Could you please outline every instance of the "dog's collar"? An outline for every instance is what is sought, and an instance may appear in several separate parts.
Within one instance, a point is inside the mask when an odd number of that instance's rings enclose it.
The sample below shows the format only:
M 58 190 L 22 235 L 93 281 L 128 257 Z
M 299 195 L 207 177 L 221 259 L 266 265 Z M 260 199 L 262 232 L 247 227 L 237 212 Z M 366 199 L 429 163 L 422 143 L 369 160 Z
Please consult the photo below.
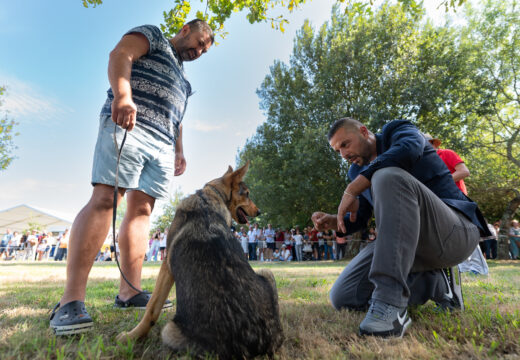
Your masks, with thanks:
M 215 193 L 219 195 L 219 197 L 223 200 L 227 207 L 230 205 L 232 197 L 232 189 L 229 198 L 229 200 L 225 198 L 225 195 L 224 195 L 220 192 L 218 188 L 211 184 L 207 184 L 208 187 L 212 188 L 212 189 Z

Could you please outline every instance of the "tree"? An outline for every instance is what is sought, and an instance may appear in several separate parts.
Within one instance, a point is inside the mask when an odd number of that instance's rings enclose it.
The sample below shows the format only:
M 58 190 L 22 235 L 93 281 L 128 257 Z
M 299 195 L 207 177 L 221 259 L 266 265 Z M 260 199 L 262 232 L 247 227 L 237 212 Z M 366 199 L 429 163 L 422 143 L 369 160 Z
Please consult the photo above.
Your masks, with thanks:
M 471 102 L 466 95 L 468 90 L 467 79 L 474 74 L 467 62 L 472 54 L 466 43 L 459 42 L 456 31 L 446 26 L 437 27 L 423 20 L 424 13 L 422 9 L 384 3 L 377 12 L 351 8 L 345 13 L 334 7 L 331 21 L 316 31 L 306 22 L 297 35 L 289 65 L 276 61 L 257 92 L 267 119 L 239 153 L 240 163 L 251 159 L 252 165 L 246 179 L 252 190 L 252 196 L 270 222 L 284 226 L 309 224 L 310 213 L 318 209 L 334 213 L 346 183 L 346 165 L 329 147 L 326 136 L 330 123 L 342 117 L 349 116 L 360 119 L 373 131 L 378 131 L 387 121 L 398 118 L 411 120 L 423 129 L 441 133 L 447 132 L 461 135 L 467 128 L 467 112 L 472 110 Z
M 158 229 L 162 231 L 170 227 L 172 221 L 175 215 L 176 208 L 185 196 L 181 191 L 177 189 L 174 193 L 173 196 L 166 205 L 163 206 L 162 210 L 162 214 L 156 218 L 153 222 L 151 229 L 151 233 L 153 233 Z
M 9 119 L 7 111 L 1 109 L 3 103 L 2 96 L 5 96 L 5 87 L 0 86 L 0 170 L 4 170 L 10 165 L 14 158 L 13 152 L 16 147 L 13 141 L 13 137 L 19 134 L 13 130 L 17 124 L 13 119 Z
M 484 0 L 477 9 L 467 5 L 466 14 L 469 23 L 463 34 L 474 44 L 476 78 L 478 82 L 475 87 L 480 90 L 479 116 L 475 118 L 472 124 L 473 137 L 469 139 L 469 144 L 488 153 L 495 161 L 492 167 L 495 171 L 491 176 L 496 179 L 495 188 L 499 188 L 502 193 L 509 195 L 509 201 L 503 208 L 499 247 L 499 258 L 508 258 L 508 244 L 507 235 L 511 221 L 520 206 L 520 193 L 518 180 L 520 173 L 520 147 L 518 142 L 520 133 L 520 52 L 520 4 L 515 0 L 506 1 L 492 0 Z
M 196 18 L 203 19 L 218 33 L 225 37 L 224 23 L 231 17 L 232 13 L 247 11 L 246 18 L 251 24 L 259 22 L 269 22 L 274 29 L 284 32 L 284 25 L 289 21 L 282 15 L 271 15 L 274 8 L 285 8 L 290 12 L 302 7 L 308 0 L 200 0 L 200 2 L 205 11 L 196 11 Z M 167 36 L 171 36 L 177 33 L 185 22 L 192 9 L 192 3 L 197 3 L 199 1 L 181 0 L 173 0 L 174 6 L 169 10 L 164 11 L 163 15 L 165 23 L 161 25 L 161 29 Z M 337 4 L 345 3 L 349 4 L 346 9 L 368 9 L 374 5 L 374 0 L 357 1 L 349 0 L 336 0 Z M 447 12 L 449 8 L 456 8 L 466 2 L 466 0 L 438 0 L 439 6 L 444 6 Z M 411 9 L 420 7 L 416 0 L 396 0 L 404 6 Z M 102 4 L 103 0 L 81 0 L 84 7 L 96 6 Z

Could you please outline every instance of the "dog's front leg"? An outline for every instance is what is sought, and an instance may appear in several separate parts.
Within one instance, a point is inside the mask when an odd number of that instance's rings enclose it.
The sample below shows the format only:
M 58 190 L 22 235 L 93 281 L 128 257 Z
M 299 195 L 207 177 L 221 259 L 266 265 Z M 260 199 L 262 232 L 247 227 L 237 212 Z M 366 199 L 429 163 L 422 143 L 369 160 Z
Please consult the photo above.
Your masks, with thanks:
M 161 312 L 163 306 L 174 283 L 174 278 L 169 268 L 167 258 L 165 258 L 162 263 L 153 293 L 147 305 L 144 316 L 138 325 L 131 331 L 120 334 L 117 338 L 118 341 L 123 342 L 129 339 L 137 339 L 147 335 L 152 326 L 155 324 Z

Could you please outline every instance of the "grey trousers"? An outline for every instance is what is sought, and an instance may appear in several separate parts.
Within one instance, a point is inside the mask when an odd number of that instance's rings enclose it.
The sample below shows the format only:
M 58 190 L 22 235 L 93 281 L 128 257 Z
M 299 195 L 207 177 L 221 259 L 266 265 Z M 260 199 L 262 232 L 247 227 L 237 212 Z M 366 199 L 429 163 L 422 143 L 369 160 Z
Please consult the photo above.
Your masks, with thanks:
M 365 247 L 345 268 L 331 289 L 330 298 L 333 306 L 337 309 L 343 308 L 358 309 L 366 308 L 370 299 L 382 301 L 403 308 L 409 304 L 422 304 L 429 300 L 441 300 L 447 289 L 440 269 L 454 266 L 467 259 L 478 244 L 480 235 L 477 227 L 461 213 L 449 207 L 424 185 L 404 170 L 394 167 L 377 170 L 372 177 L 372 193 L 375 217 L 378 234 L 377 240 Z

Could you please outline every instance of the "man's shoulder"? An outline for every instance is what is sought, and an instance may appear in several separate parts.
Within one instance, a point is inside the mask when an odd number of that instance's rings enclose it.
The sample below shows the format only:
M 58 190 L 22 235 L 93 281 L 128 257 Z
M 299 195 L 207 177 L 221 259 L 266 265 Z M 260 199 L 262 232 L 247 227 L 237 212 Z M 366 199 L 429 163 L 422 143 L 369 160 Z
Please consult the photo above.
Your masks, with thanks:
M 407 120 L 393 120 L 383 125 L 381 133 L 382 138 L 386 140 L 393 135 L 397 133 L 406 132 L 410 132 L 414 133 L 419 132 L 419 129 L 411 122 Z
M 159 38 L 157 39 L 164 38 L 164 37 L 161 31 L 158 26 L 147 24 L 143 25 L 140 25 L 133 28 L 129 30 L 126 34 L 137 33 L 141 33 L 147 37 L 148 38 Z

